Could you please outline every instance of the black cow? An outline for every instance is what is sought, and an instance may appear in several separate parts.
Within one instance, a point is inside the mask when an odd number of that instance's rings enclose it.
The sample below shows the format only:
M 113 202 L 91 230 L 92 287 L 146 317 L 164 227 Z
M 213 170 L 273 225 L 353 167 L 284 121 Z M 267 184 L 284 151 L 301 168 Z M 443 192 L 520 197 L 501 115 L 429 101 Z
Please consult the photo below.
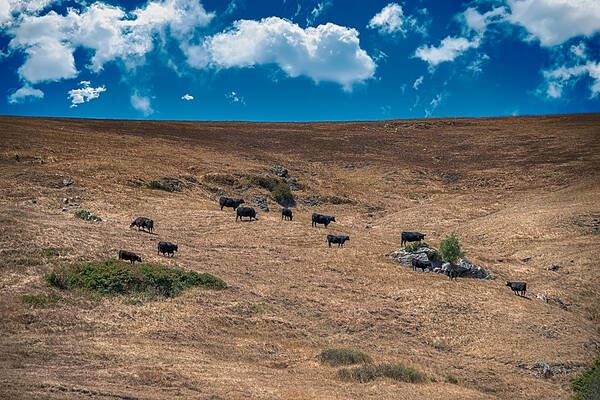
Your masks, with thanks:
M 405 243 L 409 242 L 422 241 L 426 235 L 427 234 L 422 234 L 418 232 L 402 232 L 401 237 L 401 247 L 403 247 Z
M 170 242 L 166 242 L 160 241 L 158 244 L 158 252 L 157 254 L 163 253 L 163 255 L 165 254 L 169 254 L 174 257 L 174 252 L 178 251 L 178 246 Z
M 351 237 L 347 236 L 341 236 L 327 235 L 327 240 L 329 247 L 331 247 L 331 243 L 337 243 L 338 245 L 338 247 L 343 246 L 345 241 L 349 241 Z
M 317 224 L 322 224 L 327 228 L 330 222 L 336 222 L 335 217 L 336 216 L 330 216 L 314 213 L 312 215 L 312 226 L 316 228 Z
M 505 286 L 509 286 L 513 291 L 516 295 L 525 296 L 526 292 L 526 282 L 513 282 L 507 281 Z
M 230 207 L 234 209 L 235 211 L 240 205 L 241 204 L 246 202 L 242 199 L 236 199 L 225 197 L 220 197 L 219 202 L 221 210 L 223 210 L 223 207 Z
M 137 261 L 141 263 L 143 259 L 139 256 L 132 252 L 127 251 L 123 250 L 119 250 L 119 259 L 130 261 L 132 265 Z
M 450 280 L 453 280 L 460 276 L 458 269 L 451 265 L 447 270 L 446 273 Z
M 432 269 L 432 265 L 430 261 L 422 261 L 418 259 L 414 258 L 413 258 L 411 262 L 413 270 L 416 270 L 416 268 L 426 269 L 427 268 Z
M 293 217 L 293 215 L 292 210 L 291 210 L 287 208 L 283 208 L 282 211 L 282 220 L 284 219 L 292 221 Z
M 130 224 L 130 228 L 137 226 L 139 231 L 141 227 L 144 230 L 148 230 L 148 232 L 153 232 L 154 225 L 153 220 L 150 219 L 145 217 L 138 217 Z
M 236 219 L 236 223 L 238 219 L 239 216 L 240 221 L 242 221 L 242 217 L 250 217 L 250 222 L 254 217 L 256 220 L 256 211 L 251 207 L 239 207 L 238 209 L 237 207 Z

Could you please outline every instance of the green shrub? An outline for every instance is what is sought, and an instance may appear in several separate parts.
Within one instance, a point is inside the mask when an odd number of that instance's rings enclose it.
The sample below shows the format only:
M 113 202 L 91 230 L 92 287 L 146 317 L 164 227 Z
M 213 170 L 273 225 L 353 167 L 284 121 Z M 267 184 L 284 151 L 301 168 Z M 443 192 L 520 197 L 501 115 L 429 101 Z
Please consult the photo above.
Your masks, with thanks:
M 427 243 L 423 242 L 416 242 L 405 246 L 405 251 L 410 252 L 414 252 L 421 248 L 428 248 L 430 247 Z
M 56 257 L 59 257 L 60 255 L 60 250 L 62 249 L 50 247 L 48 248 L 41 249 L 43 254 L 46 258 Z
M 20 157 L 17 153 L 14 158 L 15 160 L 15 161 L 19 162 L 20 161 Z
M 232 186 L 236 183 L 236 179 L 232 176 L 227 174 L 208 174 L 204 176 L 204 180 L 215 184 L 228 186 Z
M 317 356 L 320 361 L 324 363 L 328 364 L 332 366 L 347 365 L 362 363 L 368 363 L 372 362 L 371 357 L 367 354 L 363 352 L 356 350 L 344 348 L 335 348 L 331 349 L 325 349 Z
M 458 259 L 463 257 L 465 253 L 461 251 L 461 247 L 459 242 L 457 238 L 453 232 L 451 235 L 446 237 L 446 239 L 442 240 L 440 244 L 439 252 L 441 256 L 444 261 L 449 263 L 454 264 Z
M 224 289 L 228 286 L 220 279 L 208 273 L 200 273 L 171 268 L 165 266 L 152 264 L 138 264 L 134 266 L 122 261 L 111 260 L 100 263 L 79 264 L 58 268 L 47 276 L 47 280 L 49 284 L 60 289 L 67 289 L 80 288 L 106 295 L 123 295 L 144 292 L 166 297 L 174 297 L 178 295 L 184 290 L 191 287 L 198 286 L 214 289 Z
M 293 195 L 288 184 L 281 182 L 273 189 L 272 194 L 273 198 L 282 206 L 291 206 L 295 205 L 295 200 Z
M 261 176 L 253 175 L 249 177 L 249 179 L 251 184 L 257 186 L 261 187 L 270 191 L 274 191 L 278 184 L 280 184 L 279 180 L 275 178 L 266 176 Z
M 575 400 L 593 400 L 600 399 L 600 353 L 595 359 L 591 366 L 580 376 L 573 381 L 571 385 L 572 388 L 575 393 Z
M 344 380 L 354 380 L 362 383 L 369 382 L 381 377 L 385 377 L 404 382 L 415 383 L 425 382 L 427 378 L 423 373 L 398 363 L 392 364 L 365 364 L 365 365 L 349 369 L 345 368 L 338 370 L 338 377 Z
M 77 217 L 84 220 L 96 222 L 97 221 L 101 221 L 103 220 L 99 217 L 94 215 L 90 212 L 85 210 L 80 210 L 74 214 L 76 218 Z
M 61 296 L 54 292 L 46 294 L 30 295 L 22 295 L 22 302 L 36 308 L 40 308 L 54 305 L 63 299 Z
M 459 382 L 458 378 L 455 376 L 451 374 L 447 374 L 445 377 L 445 381 L 448 383 L 454 384 L 458 384 Z
M 329 197 L 326 197 L 322 198 L 322 202 L 336 205 L 347 204 L 354 204 L 354 201 L 346 197 L 342 197 L 333 196 Z
M 172 186 L 164 184 L 164 183 L 160 181 L 153 180 L 148 183 L 144 186 L 150 189 L 154 189 L 161 190 L 169 192 L 173 192 L 175 190 Z

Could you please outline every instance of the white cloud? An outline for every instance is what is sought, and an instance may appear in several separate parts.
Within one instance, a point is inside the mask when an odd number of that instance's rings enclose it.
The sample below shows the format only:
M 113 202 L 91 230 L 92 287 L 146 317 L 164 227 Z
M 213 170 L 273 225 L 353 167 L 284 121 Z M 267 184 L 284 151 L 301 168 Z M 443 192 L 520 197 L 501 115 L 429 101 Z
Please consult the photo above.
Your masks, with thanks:
M 488 61 L 490 58 L 487 54 L 481 53 L 482 54 L 478 54 L 476 58 L 466 67 L 468 70 L 472 71 L 474 75 L 476 75 L 480 74 L 483 70 L 482 66 L 484 62 Z
M 378 30 L 380 34 L 384 34 L 391 35 L 399 33 L 405 36 L 409 30 L 413 30 L 424 33 L 424 28 L 417 25 L 417 20 L 413 17 L 409 16 L 405 16 L 402 8 L 403 7 L 396 3 L 390 3 L 374 16 L 372 18 L 367 26 L 369 28 Z
M 322 15 L 325 10 L 333 5 L 333 2 L 330 0 L 329 0 L 318 3 L 316 6 L 311 12 L 308 18 L 307 19 L 307 25 L 312 25 L 317 18 L 321 15 Z
M 574 37 L 581 36 L 591 36 L 600 31 L 600 1 L 596 0 L 507 0 L 511 13 L 508 17 L 509 21 L 526 29 L 530 35 L 527 40 L 539 39 L 541 45 L 547 47 L 558 45 Z
M 424 79 L 424 76 L 420 76 L 415 80 L 413 84 L 413 88 L 416 90 L 418 90 L 418 88 L 422 83 Z
M 214 13 L 207 13 L 197 0 L 164 0 L 148 2 L 143 8 L 139 8 L 127 13 L 121 8 L 98 2 L 78 10 L 70 7 L 64 16 L 51 11 L 44 15 L 25 14 L 13 20 L 7 32 L 13 38 L 9 45 L 11 49 L 22 51 L 26 54 L 25 62 L 18 70 L 22 80 L 33 83 L 73 78 L 78 74 L 75 66 L 73 54 L 76 47 L 83 47 L 92 50 L 93 54 L 89 68 L 95 72 L 99 72 L 107 62 L 121 60 L 128 68 L 132 68 L 144 62 L 144 56 L 154 48 L 154 43 L 158 34 L 165 35 L 167 30 L 171 36 L 182 42 L 192 39 L 195 29 L 207 25 L 213 17 Z M 47 4 L 50 0 L 36 0 Z
M 276 17 L 269 17 L 259 21 L 241 20 L 235 22 L 232 29 L 207 38 L 202 44 L 185 48 L 189 65 L 198 68 L 209 66 L 217 68 L 252 67 L 257 65 L 276 64 L 290 77 L 307 76 L 316 82 L 329 81 L 342 85 L 345 90 L 351 90 L 353 84 L 373 78 L 376 64 L 360 46 L 357 30 L 330 23 L 304 29 L 289 21 Z
M 141 96 L 137 91 L 132 94 L 130 99 L 131 101 L 131 105 L 137 110 L 143 113 L 144 116 L 148 116 L 154 112 L 151 107 L 150 98 L 145 96 Z
M 431 100 L 429 108 L 425 109 L 425 117 L 428 118 L 432 115 L 436 108 L 440 105 L 444 98 L 442 94 L 438 94 Z
M 583 64 L 569 67 L 562 66 L 552 70 L 543 71 L 545 81 L 543 91 L 547 98 L 556 99 L 562 97 L 564 88 L 570 87 L 586 76 L 590 77 L 592 81 L 590 85 L 590 98 L 596 98 L 600 93 L 600 63 L 590 62 Z
M 468 8 L 462 13 L 458 17 L 464 24 L 468 31 L 467 33 L 474 32 L 479 36 L 483 35 L 487 28 L 492 23 L 496 23 L 504 21 L 507 15 L 505 7 L 497 7 L 483 14 L 479 13 L 478 9 L 472 8 Z
M 471 48 L 478 48 L 480 44 L 480 40 L 478 36 L 472 40 L 462 37 L 447 37 L 443 39 L 438 47 L 424 45 L 418 48 L 415 53 L 415 57 L 419 58 L 428 63 L 432 69 L 442 62 L 448 62 L 453 60 Z
M 586 44 L 583 42 L 581 42 L 577 45 L 572 45 L 570 48 L 570 52 L 578 58 L 583 59 L 587 59 L 586 50 Z
M 8 103 L 13 104 L 21 103 L 28 98 L 36 98 L 40 99 L 44 97 L 44 93 L 40 90 L 31 87 L 26 85 L 13 93 L 8 97 Z
M 71 99 L 71 108 L 76 107 L 80 104 L 95 99 L 99 97 L 101 93 L 106 91 L 106 88 L 103 86 L 95 88 L 91 87 L 89 81 L 81 81 L 80 83 L 81 87 L 77 89 L 73 89 L 68 92 L 68 98 Z
M 243 105 L 247 104 L 245 102 L 245 98 L 238 93 L 234 91 L 225 94 L 225 96 L 229 101 L 231 104 L 238 103 Z
M 190 101 L 194 99 L 195 98 L 191 95 L 189 94 L 185 94 L 180 98 L 183 100 Z

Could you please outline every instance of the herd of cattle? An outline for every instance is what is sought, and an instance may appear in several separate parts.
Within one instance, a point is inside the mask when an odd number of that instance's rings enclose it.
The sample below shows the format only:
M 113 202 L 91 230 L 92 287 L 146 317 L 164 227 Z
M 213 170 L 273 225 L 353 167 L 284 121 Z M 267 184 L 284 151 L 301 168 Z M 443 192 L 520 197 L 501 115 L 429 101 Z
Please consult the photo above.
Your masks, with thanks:
M 236 221 L 242 221 L 242 217 L 248 217 L 251 222 L 253 218 L 256 220 L 256 211 L 251 207 L 239 207 L 246 202 L 242 199 L 237 199 L 225 197 L 220 197 L 219 202 L 221 211 L 225 207 L 229 207 L 236 211 Z M 130 228 L 136 227 L 150 233 L 154 232 L 154 221 L 145 217 L 138 217 L 130 224 Z M 419 242 L 423 240 L 426 235 L 418 232 L 402 232 L 401 237 L 401 247 L 410 242 Z M 314 213 L 312 215 L 312 227 L 317 227 L 318 223 L 327 227 L 332 222 L 336 222 L 335 216 L 331 216 Z M 158 254 L 169 255 L 174 256 L 174 252 L 178 252 L 178 246 L 170 242 L 159 241 L 158 246 Z M 325 238 L 330 248 L 332 243 L 338 244 L 338 247 L 343 247 L 345 242 L 350 240 L 350 236 L 337 236 L 328 234 Z M 506 285 L 512 289 L 514 293 L 521 296 L 525 296 L 526 290 L 526 282 L 513 282 L 507 281 Z M 120 250 L 118 255 L 120 259 L 130 261 L 133 265 L 136 261 L 142 263 L 142 258 L 138 255 L 130 251 Z M 413 258 L 412 263 L 413 271 L 417 268 L 427 268 L 431 266 L 427 261 L 423 261 Z M 293 221 L 293 212 L 288 208 L 283 208 L 281 212 L 282 220 Z M 458 278 L 458 272 L 454 269 L 450 268 L 447 272 L 448 277 L 452 280 Z

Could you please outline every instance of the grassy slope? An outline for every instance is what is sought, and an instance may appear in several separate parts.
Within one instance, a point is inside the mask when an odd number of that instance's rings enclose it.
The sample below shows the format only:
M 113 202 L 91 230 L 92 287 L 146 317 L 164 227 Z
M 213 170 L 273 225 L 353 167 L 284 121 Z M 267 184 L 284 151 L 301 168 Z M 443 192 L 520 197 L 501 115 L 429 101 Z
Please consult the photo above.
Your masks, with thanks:
M 0 239 L 3 264 L 0 279 L 0 396 L 69 398 L 118 395 L 146 398 L 377 398 L 569 398 L 570 374 L 542 381 L 523 368 L 541 359 L 551 364 L 587 365 L 600 350 L 600 277 L 597 273 L 598 235 L 592 235 L 594 219 L 600 217 L 600 115 L 540 117 L 297 124 L 214 123 L 77 120 L 0 117 L 0 168 L 4 182 L 0 190 Z M 36 308 L 22 301 L 22 295 L 49 292 L 43 276 L 58 264 L 116 257 L 119 248 L 140 252 L 146 261 L 216 274 L 231 286 L 227 291 L 189 290 L 176 299 L 133 305 L 119 298 L 96 299 L 69 293 L 56 306 Z M 263 174 L 275 164 L 283 164 L 307 189 L 296 193 L 300 198 L 293 222 L 282 223 L 274 203 L 270 213 L 259 213 L 259 222 L 235 223 L 232 211 L 219 211 L 214 193 L 195 183 L 179 194 L 131 186 L 129 180 L 193 177 L 202 183 L 205 173 Z M 401 230 L 425 231 L 428 243 L 435 245 L 447 234 L 455 230 L 470 259 L 499 276 L 496 281 L 459 280 L 455 283 L 440 275 L 417 273 L 392 263 L 383 255 L 398 248 Z M 366 385 L 338 380 L 335 368 L 321 364 L 315 356 L 326 347 L 354 347 L 368 352 L 377 363 L 400 362 L 438 379 L 439 383 L 409 384 L 383 379 Z M 81 207 L 104 219 L 94 224 L 61 211 L 61 198 L 78 196 Z M 348 197 L 355 204 L 306 207 L 301 200 L 314 195 Z M 310 227 L 311 212 L 337 213 L 337 221 L 327 231 Z M 148 216 L 155 220 L 156 236 L 127 229 L 136 216 Z M 516 298 L 503 284 L 504 279 L 528 281 L 529 299 Z M 159 239 L 179 243 L 180 252 L 171 260 L 155 255 Z M 345 248 L 326 248 L 325 233 L 351 235 Z M 229 193 L 251 199 L 268 193 L 265 189 L 222 187 Z M 537 292 L 564 300 L 570 311 L 534 299 Z M 446 374 L 456 375 L 465 386 L 442 383 Z M 53 188 L 64 176 L 76 180 L 68 188 Z M 42 248 L 64 248 L 59 256 L 45 256 Z M 557 273 L 543 270 L 555 263 L 564 266 Z

